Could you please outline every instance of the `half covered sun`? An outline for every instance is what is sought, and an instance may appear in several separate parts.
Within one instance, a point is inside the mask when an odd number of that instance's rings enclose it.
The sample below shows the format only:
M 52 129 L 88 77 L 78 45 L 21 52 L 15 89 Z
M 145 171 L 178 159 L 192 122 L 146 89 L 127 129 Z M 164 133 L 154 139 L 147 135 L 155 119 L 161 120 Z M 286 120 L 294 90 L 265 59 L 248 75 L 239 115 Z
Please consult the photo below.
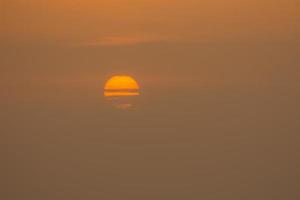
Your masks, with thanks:
M 104 96 L 107 97 L 113 97 L 132 96 L 138 96 L 139 94 L 139 86 L 137 82 L 131 77 L 122 75 L 123 76 L 114 76 L 109 79 L 105 84 L 104 89 Z

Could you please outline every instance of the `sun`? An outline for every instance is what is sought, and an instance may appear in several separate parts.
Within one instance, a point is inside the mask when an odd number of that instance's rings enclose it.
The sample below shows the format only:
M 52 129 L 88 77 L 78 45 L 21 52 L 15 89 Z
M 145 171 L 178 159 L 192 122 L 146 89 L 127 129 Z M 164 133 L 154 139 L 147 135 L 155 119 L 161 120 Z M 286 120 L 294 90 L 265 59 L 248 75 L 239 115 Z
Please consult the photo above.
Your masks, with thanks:
M 138 96 L 139 94 L 139 90 L 140 88 L 136 80 L 130 76 L 124 75 L 119 75 L 111 77 L 109 80 L 107 80 L 104 86 L 104 96 L 107 97 L 134 96 Z

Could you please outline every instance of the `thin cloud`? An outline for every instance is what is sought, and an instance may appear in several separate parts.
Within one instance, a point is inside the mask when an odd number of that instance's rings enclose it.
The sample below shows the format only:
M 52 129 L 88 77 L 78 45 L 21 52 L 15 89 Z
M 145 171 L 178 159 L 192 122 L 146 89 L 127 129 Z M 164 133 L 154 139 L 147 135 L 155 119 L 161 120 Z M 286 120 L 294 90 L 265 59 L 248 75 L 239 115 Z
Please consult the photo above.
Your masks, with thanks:
M 127 46 L 140 44 L 153 43 L 170 41 L 174 39 L 175 38 L 159 36 L 143 35 L 134 35 L 132 36 L 111 36 L 103 37 L 103 38 L 87 42 L 82 43 L 82 45 L 89 46 Z

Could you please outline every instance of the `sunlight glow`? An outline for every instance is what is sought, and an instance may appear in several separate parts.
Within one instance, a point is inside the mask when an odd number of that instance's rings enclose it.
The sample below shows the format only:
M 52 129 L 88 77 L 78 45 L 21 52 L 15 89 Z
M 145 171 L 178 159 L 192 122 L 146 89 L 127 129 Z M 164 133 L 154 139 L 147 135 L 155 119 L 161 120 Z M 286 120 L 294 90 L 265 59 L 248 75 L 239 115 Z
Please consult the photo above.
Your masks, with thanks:
M 139 89 L 139 85 L 137 83 L 132 77 L 128 76 L 114 76 L 108 80 L 105 85 L 104 89 L 107 90 L 126 90 L 128 89 L 133 90 L 137 90 Z
M 125 92 L 127 91 L 121 92 L 122 91 L 117 92 L 113 92 L 105 91 L 104 94 L 104 96 L 109 97 L 114 97 L 129 96 L 138 96 L 139 94 L 139 92 Z
M 139 89 L 140 89 L 139 85 L 138 84 L 132 77 L 128 76 L 113 76 L 105 83 L 104 88 L 104 92 L 103 94 L 107 99 L 115 108 L 120 109 L 127 109 L 132 107 L 135 97 L 140 95 Z

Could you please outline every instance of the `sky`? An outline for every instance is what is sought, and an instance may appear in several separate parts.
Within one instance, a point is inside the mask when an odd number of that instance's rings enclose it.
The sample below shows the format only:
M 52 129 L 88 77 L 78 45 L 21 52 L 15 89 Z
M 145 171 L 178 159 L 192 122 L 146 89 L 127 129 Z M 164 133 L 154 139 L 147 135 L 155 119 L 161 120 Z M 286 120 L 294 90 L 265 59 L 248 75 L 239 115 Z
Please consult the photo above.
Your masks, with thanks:
M 300 48 L 300 3 L 296 0 L 133 0 L 0 0 L 0 134 L 1 181 L 0 198 L 9 200 L 22 199 L 113 199 L 231 199 L 254 199 L 261 200 L 299 199 L 299 158 L 300 82 L 299 56 Z M 115 109 L 103 95 L 104 83 L 114 75 L 131 75 L 140 85 L 140 96 L 132 100 L 133 107 L 126 110 Z

